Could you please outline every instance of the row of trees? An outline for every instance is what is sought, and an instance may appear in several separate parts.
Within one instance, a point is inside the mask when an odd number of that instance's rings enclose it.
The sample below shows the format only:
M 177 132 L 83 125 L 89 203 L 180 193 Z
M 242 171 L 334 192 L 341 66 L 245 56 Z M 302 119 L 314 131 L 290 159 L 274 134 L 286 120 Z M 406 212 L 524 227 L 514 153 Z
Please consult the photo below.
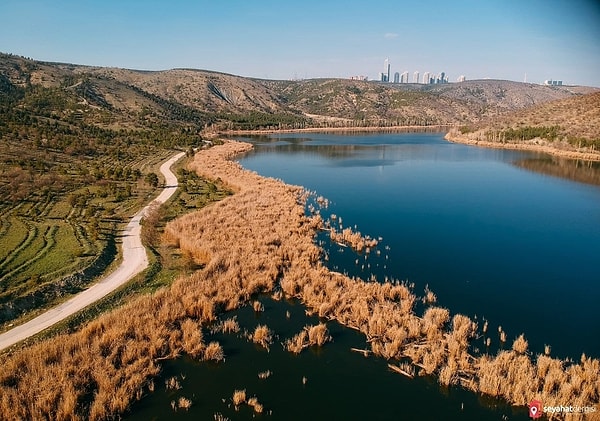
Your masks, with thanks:
M 560 135 L 560 126 L 524 126 L 524 127 L 510 128 L 503 130 L 501 135 L 503 139 L 508 141 L 519 140 L 530 140 L 536 138 L 541 138 L 553 141 Z
M 222 113 L 216 115 L 217 123 L 214 124 L 220 128 L 230 130 L 255 130 L 278 129 L 298 129 L 312 126 L 311 120 L 301 115 L 286 113 L 279 113 L 249 112 L 244 114 Z

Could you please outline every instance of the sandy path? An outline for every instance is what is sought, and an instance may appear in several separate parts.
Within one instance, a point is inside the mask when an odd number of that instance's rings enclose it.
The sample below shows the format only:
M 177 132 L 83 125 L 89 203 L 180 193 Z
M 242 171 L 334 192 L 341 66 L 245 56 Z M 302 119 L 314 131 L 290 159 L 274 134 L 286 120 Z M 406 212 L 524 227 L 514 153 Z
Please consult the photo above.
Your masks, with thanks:
M 161 165 L 160 170 L 165 178 L 165 187 L 155 200 L 135 214 L 122 233 L 122 243 L 123 261 L 117 269 L 84 291 L 76 295 L 65 302 L 43 313 L 35 318 L 0 335 L 0 350 L 7 348 L 27 338 L 36 334 L 79 311 L 102 298 L 130 280 L 148 266 L 148 261 L 146 250 L 141 241 L 141 228 L 140 221 L 153 203 L 163 203 L 175 193 L 178 183 L 176 176 L 169 168 L 186 154 L 182 152 L 175 155 Z

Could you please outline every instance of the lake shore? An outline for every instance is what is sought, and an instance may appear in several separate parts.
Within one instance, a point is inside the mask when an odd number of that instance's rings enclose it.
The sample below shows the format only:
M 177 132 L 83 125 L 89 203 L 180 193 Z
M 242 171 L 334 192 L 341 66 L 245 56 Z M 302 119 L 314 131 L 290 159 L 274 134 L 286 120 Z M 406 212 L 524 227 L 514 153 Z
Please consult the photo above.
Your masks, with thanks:
M 246 136 L 291 133 L 384 133 L 429 132 L 446 132 L 444 138 L 451 142 L 474 146 L 497 149 L 505 149 L 538 152 L 569 159 L 591 161 L 600 161 L 600 152 L 584 152 L 562 149 L 549 145 L 534 143 L 515 143 L 509 142 L 501 143 L 474 139 L 467 134 L 463 135 L 457 133 L 451 125 L 436 125 L 434 126 L 400 126 L 380 127 L 364 126 L 354 127 L 350 126 L 344 127 L 315 127 L 292 129 L 272 129 L 250 130 L 228 130 L 217 133 L 210 134 L 211 137 L 221 136 Z
M 391 126 L 387 127 L 361 126 L 356 127 L 352 126 L 336 127 L 313 127 L 293 129 L 272 129 L 250 130 L 232 130 L 220 131 L 219 134 L 223 136 L 263 135 L 264 134 L 291 133 L 383 133 L 406 132 L 443 132 L 448 130 L 452 126 L 446 125 L 420 126 L 412 125 L 410 126 Z
M 600 152 L 583 152 L 560 149 L 553 146 L 535 143 L 518 143 L 508 142 L 502 143 L 498 142 L 486 141 L 472 138 L 467 134 L 462 135 L 450 130 L 444 137 L 447 141 L 473 146 L 498 149 L 520 150 L 544 153 L 563 158 L 578 160 L 593 161 L 600 161 Z

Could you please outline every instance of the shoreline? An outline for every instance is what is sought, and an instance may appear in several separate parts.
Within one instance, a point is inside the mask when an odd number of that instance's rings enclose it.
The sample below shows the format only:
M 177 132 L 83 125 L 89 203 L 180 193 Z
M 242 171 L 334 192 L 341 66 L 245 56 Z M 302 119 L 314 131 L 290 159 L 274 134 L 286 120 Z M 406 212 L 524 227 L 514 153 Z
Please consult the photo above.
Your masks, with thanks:
M 458 135 L 450 130 L 457 125 L 433 125 L 431 126 L 399 126 L 381 127 L 365 126 L 353 127 L 349 126 L 345 127 L 333 127 L 325 128 L 313 127 L 293 129 L 268 129 L 246 130 L 227 130 L 210 133 L 211 136 L 218 137 L 253 135 L 258 135 L 300 133 L 400 133 L 425 132 L 438 133 L 445 132 L 444 138 L 450 142 L 473 146 L 495 149 L 517 150 L 543 153 L 562 158 L 577 160 L 600 162 L 600 153 L 572 151 L 559 149 L 551 146 L 534 144 L 514 143 L 502 143 L 487 141 L 470 139 L 467 135 Z
M 453 143 L 458 143 L 466 145 L 473 146 L 495 149 L 502 149 L 528 151 L 543 153 L 562 158 L 577 160 L 591 161 L 600 162 L 600 153 L 582 152 L 564 150 L 545 145 L 516 143 L 502 143 L 487 141 L 470 139 L 464 135 L 461 136 L 451 132 L 447 132 L 443 138 Z
M 281 133 L 342 133 L 347 132 L 351 133 L 398 132 L 444 132 L 454 126 L 450 125 L 433 125 L 431 126 L 391 126 L 387 127 L 365 126 L 359 126 L 355 127 L 351 126 L 337 127 L 313 127 L 293 129 L 268 129 L 246 130 L 230 130 L 218 131 L 217 134 L 223 136 L 272 134 Z

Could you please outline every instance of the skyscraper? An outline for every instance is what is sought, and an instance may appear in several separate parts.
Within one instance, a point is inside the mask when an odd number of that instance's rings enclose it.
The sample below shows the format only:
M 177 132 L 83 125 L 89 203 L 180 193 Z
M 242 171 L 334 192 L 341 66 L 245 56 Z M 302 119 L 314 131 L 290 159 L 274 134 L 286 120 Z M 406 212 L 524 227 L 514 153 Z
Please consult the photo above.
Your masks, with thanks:
M 394 83 L 399 83 L 400 79 L 400 74 L 397 72 L 395 72 L 394 75 Z
M 406 71 L 401 74 L 401 83 L 408 83 L 409 81 L 409 75 L 408 71 Z
M 387 57 L 384 62 L 384 73 L 385 77 L 383 81 L 385 82 L 389 82 L 390 80 L 390 65 L 389 60 Z
M 415 71 L 413 74 L 413 83 L 419 83 L 419 71 Z
M 430 72 L 425 72 L 423 75 L 423 79 L 422 83 L 425 84 L 429 84 L 430 82 Z

